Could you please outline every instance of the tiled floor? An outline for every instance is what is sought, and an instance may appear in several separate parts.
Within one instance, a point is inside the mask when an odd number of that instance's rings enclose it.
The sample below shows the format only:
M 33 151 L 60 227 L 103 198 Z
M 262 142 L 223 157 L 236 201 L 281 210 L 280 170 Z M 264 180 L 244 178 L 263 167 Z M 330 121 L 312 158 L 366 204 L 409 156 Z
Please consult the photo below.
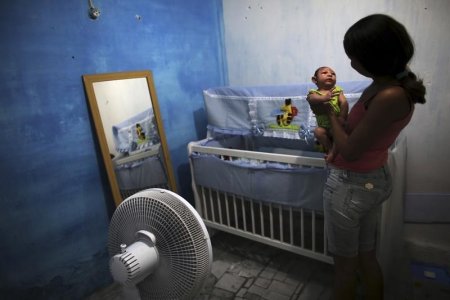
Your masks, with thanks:
M 213 249 L 213 263 L 211 273 L 207 279 L 203 288 L 196 299 L 203 300 L 247 299 L 262 300 L 281 300 L 296 299 L 301 300 L 332 299 L 332 285 L 333 269 L 332 265 L 324 263 L 232 235 L 220 232 L 211 238 Z M 385 297 L 389 300 L 419 300 L 426 299 L 433 300 L 450 299 L 450 292 L 426 284 L 422 285 L 416 284 L 409 289 L 408 296 Z M 114 284 L 86 298 L 88 300 L 123 300 L 120 287 Z M 363 299 L 360 295 L 357 299 Z
M 314 260 L 245 239 L 223 233 L 220 233 L 212 239 L 214 251 L 214 261 L 211 274 L 203 290 L 200 294 L 200 299 L 330 299 L 333 269 L 331 265 Z

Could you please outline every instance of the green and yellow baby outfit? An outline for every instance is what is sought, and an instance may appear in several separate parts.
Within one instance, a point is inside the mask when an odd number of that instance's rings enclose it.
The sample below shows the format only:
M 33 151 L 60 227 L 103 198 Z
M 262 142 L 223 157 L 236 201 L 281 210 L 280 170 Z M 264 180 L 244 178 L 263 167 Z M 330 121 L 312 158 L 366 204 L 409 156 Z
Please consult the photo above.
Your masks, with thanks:
M 331 124 L 329 119 L 327 115 L 323 114 L 319 114 L 321 115 L 316 115 L 317 125 L 320 127 L 327 128 L 327 129 L 331 128 Z M 336 115 L 339 115 L 340 111 L 339 100 L 339 95 L 335 95 L 337 96 L 332 97 L 329 102 L 334 111 Z M 308 91 L 310 92 L 308 93 L 314 93 L 320 95 L 324 95 L 316 89 L 312 89 Z M 343 91 L 342 87 L 336 86 L 333 91 L 334 92 L 343 92 Z

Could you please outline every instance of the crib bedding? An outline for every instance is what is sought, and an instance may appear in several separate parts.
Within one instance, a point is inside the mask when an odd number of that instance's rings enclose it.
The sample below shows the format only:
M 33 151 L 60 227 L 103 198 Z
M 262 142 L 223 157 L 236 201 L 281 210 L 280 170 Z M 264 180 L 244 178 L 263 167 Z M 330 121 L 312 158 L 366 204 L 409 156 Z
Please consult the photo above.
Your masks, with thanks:
M 159 155 L 152 156 L 121 164 L 115 164 L 115 171 L 119 188 L 122 190 L 137 190 L 154 186 L 159 186 L 167 183 L 167 179 L 161 159 Z
M 208 136 L 224 133 L 231 134 L 246 134 L 261 135 L 271 137 L 313 140 L 311 129 L 316 126 L 315 116 L 311 112 L 306 97 L 308 90 L 314 87 L 313 83 L 307 84 L 276 86 L 234 87 L 224 87 L 212 88 L 204 91 L 204 96 L 208 122 Z M 366 81 L 339 82 L 351 107 L 359 98 L 361 93 L 370 82 Z M 280 125 L 280 119 L 285 118 L 286 110 L 291 108 L 295 111 L 291 120 Z M 290 105 L 286 104 L 286 99 L 290 99 Z
M 244 135 L 236 135 L 218 134 L 213 138 L 209 139 L 202 145 L 209 147 L 218 147 L 242 150 L 264 152 L 276 152 L 276 149 L 288 149 L 294 151 L 298 151 L 295 155 L 300 155 L 304 151 L 311 152 L 311 155 L 317 154 L 314 143 L 310 143 L 303 140 L 298 140 L 278 138 L 274 138 L 262 136 Z
M 304 166 L 293 163 L 288 163 L 278 160 L 271 160 L 267 157 L 255 158 L 248 155 L 241 157 L 233 155 L 237 152 L 248 151 L 270 153 L 289 156 L 298 155 L 316 158 L 323 162 L 323 153 L 309 151 L 311 146 L 303 142 L 303 146 L 306 150 L 283 147 L 273 147 L 276 143 L 273 138 L 254 137 L 250 136 L 236 136 L 225 139 L 210 139 L 199 142 L 198 146 L 221 148 L 226 150 L 223 155 L 193 152 L 191 156 L 191 163 L 196 184 L 224 192 L 244 196 L 261 201 L 316 210 L 322 210 L 322 192 L 326 177 L 326 169 L 317 167 Z M 296 145 L 302 145 L 302 143 L 284 143 L 284 146 L 288 144 Z
M 155 187 L 159 187 L 167 185 L 167 178 L 163 163 L 161 159 L 162 156 L 160 144 L 151 146 L 145 151 L 132 154 L 132 155 L 125 154 L 113 159 L 113 163 L 117 181 L 121 191 L 138 191 L 146 188 Z

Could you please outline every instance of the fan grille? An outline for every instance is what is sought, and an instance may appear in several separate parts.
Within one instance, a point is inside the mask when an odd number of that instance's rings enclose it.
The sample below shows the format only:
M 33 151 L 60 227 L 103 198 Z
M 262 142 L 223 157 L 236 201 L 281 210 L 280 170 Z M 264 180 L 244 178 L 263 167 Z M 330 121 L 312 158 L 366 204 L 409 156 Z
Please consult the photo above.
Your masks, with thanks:
M 138 193 L 128 198 L 119 205 L 112 218 L 109 233 L 109 242 L 108 249 L 111 256 L 120 253 L 120 244 L 124 243 L 128 245 L 134 242 L 135 233 L 140 230 L 146 230 L 154 234 L 156 238 L 156 245 L 159 255 L 159 264 L 155 272 L 138 284 L 139 291 L 143 299 L 173 299 L 192 298 L 196 295 L 210 271 L 212 258 L 212 249 L 206 228 L 198 214 L 186 200 L 174 193 L 161 189 L 150 189 Z

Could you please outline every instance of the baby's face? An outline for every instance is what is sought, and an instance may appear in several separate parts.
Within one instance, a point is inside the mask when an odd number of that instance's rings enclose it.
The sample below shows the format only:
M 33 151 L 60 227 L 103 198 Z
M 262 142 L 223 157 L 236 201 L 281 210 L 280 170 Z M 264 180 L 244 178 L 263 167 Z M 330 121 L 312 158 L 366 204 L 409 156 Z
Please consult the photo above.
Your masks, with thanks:
M 336 73 L 331 68 L 327 67 L 326 67 L 319 70 L 317 75 L 316 76 L 317 84 L 318 88 L 325 89 L 329 89 L 335 86 L 336 82 Z

